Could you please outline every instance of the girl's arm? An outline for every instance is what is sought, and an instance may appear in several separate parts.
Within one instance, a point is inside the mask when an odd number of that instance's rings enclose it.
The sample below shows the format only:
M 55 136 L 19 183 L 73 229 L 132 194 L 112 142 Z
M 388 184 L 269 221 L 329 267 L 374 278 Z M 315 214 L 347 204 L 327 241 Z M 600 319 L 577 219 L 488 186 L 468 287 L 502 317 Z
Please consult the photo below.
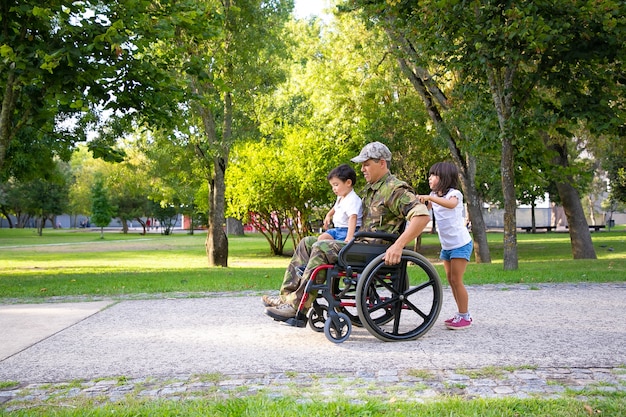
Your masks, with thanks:
M 458 199 L 456 196 L 452 196 L 448 199 L 441 197 L 433 195 L 420 195 L 419 198 L 422 203 L 428 202 L 428 208 L 431 209 L 431 201 L 445 208 L 452 209 L 456 207 L 458 203 Z
M 354 236 L 356 230 L 357 220 L 357 216 L 358 215 L 354 214 L 349 217 L 348 224 L 348 228 L 347 235 L 345 239 L 346 243 L 352 240 Z

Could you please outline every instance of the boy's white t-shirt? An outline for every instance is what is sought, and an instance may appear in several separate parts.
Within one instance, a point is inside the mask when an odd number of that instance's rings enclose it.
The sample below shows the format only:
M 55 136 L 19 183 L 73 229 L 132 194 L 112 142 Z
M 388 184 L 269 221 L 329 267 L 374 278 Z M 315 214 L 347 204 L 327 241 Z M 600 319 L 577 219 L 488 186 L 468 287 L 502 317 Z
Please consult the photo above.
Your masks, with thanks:
M 357 227 L 362 226 L 362 200 L 353 189 L 351 192 L 344 197 L 338 197 L 334 207 L 335 211 L 333 217 L 333 223 L 334 227 L 348 227 L 348 223 L 350 216 L 357 214 Z
M 450 189 L 443 198 L 448 199 L 455 196 L 457 199 L 457 204 L 452 210 L 432 202 L 432 207 L 435 218 L 437 230 L 442 249 L 447 250 L 455 249 L 463 246 L 467 244 L 471 241 L 471 236 L 465 224 L 464 208 L 463 203 L 463 195 L 458 189 Z M 431 195 L 436 196 L 437 194 L 433 192 Z

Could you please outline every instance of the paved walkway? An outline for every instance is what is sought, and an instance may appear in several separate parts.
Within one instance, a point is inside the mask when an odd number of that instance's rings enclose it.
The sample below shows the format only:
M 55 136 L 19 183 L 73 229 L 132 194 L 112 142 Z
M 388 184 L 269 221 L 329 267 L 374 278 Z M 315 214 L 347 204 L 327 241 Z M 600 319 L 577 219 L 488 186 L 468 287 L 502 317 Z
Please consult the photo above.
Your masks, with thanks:
M 449 331 L 440 323 L 415 342 L 383 343 L 361 328 L 353 328 L 352 337 L 342 344 L 331 344 L 322 333 L 280 325 L 265 316 L 258 295 L 242 294 L 183 294 L 170 298 L 107 300 L 29 305 L 0 304 L 0 381 L 15 381 L 17 385 L 0 391 L 0 402 L 7 411 L 35 403 L 72 401 L 73 397 L 88 397 L 103 401 L 116 401 L 127 396 L 155 398 L 229 397 L 262 393 L 275 397 L 297 393 L 304 399 L 348 397 L 357 402 L 371 396 L 422 401 L 452 394 L 468 397 L 556 397 L 583 390 L 626 391 L 626 284 L 571 284 L 523 286 L 482 286 L 469 288 L 475 325 L 465 331 Z M 440 322 L 455 310 L 451 294 L 446 290 Z

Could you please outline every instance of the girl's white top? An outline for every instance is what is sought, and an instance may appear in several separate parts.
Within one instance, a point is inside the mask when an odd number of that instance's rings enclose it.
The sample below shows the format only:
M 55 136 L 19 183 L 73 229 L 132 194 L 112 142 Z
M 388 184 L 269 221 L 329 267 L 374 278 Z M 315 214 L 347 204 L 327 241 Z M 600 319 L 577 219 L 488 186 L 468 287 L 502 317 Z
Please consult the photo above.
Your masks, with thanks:
M 463 195 L 458 189 L 450 189 L 442 198 L 449 199 L 456 196 L 458 205 L 451 209 L 446 208 L 432 201 L 432 207 L 440 242 L 443 250 L 449 250 L 458 248 L 467 244 L 471 241 L 471 237 L 465 223 L 463 200 Z M 431 195 L 436 196 L 436 193 L 431 192 Z
M 362 226 L 362 200 L 353 190 L 344 197 L 338 197 L 334 207 L 335 211 L 333 217 L 333 223 L 334 227 L 348 227 L 348 223 L 350 216 L 357 214 L 357 227 Z

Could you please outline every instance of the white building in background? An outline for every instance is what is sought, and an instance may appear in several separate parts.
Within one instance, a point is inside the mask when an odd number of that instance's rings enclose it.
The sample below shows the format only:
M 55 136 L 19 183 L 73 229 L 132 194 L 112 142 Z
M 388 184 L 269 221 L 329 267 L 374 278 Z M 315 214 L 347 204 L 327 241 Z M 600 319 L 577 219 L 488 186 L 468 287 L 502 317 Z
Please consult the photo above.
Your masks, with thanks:
M 535 226 L 539 228 L 563 229 L 568 228 L 567 219 L 563 207 L 550 202 L 549 196 L 546 196 L 542 201 L 538 201 L 534 209 L 535 222 Z M 500 229 L 504 227 L 504 209 L 486 207 L 482 209 L 485 223 L 488 229 Z M 519 205 L 516 211 L 517 226 L 520 228 L 527 228 L 532 227 L 532 216 L 533 208 L 529 205 Z M 600 205 L 602 201 L 598 201 L 594 207 L 595 221 L 595 225 L 589 215 L 587 215 L 587 221 L 590 226 L 597 225 L 608 225 L 610 213 L 605 212 Z M 612 215 L 613 225 L 618 224 L 626 224 L 626 213 L 618 213 L 614 212 Z

